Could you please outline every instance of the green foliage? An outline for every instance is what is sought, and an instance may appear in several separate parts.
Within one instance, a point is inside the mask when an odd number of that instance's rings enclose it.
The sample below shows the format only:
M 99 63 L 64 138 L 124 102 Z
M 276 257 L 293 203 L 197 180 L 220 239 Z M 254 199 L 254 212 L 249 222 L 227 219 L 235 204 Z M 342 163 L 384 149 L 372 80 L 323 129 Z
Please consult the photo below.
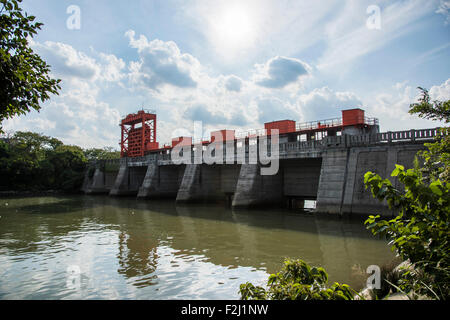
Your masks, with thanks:
M 420 169 L 424 177 L 428 181 L 433 181 L 439 179 L 442 181 L 449 181 L 450 175 L 450 132 L 448 127 L 440 129 L 434 143 L 426 143 L 427 150 L 419 151 L 418 155 L 423 161 L 423 165 Z
M 428 149 L 419 152 L 415 162 L 415 168 L 407 170 L 402 166 L 396 164 L 396 168 L 392 173 L 392 177 L 396 177 L 404 186 L 404 191 L 397 190 L 388 179 L 383 179 L 375 173 L 367 172 L 364 178 L 366 188 L 370 188 L 373 196 L 381 201 L 386 200 L 390 208 L 398 215 L 392 219 L 380 219 L 379 215 L 369 217 L 365 223 L 374 234 L 384 236 L 388 238 L 392 247 L 402 259 L 411 262 L 413 266 L 402 273 L 397 283 L 399 289 L 405 292 L 413 293 L 439 299 L 448 299 L 450 290 L 449 227 L 450 202 L 449 183 L 450 147 L 449 132 L 448 128 L 441 128 L 435 142 L 424 144 Z M 430 102 L 430 97 L 427 90 L 419 87 L 422 93 L 419 102 L 410 105 L 410 114 L 416 114 L 422 118 L 450 122 L 450 100 Z M 419 165 L 419 159 L 424 162 Z
M 419 117 L 432 120 L 444 121 L 448 124 L 450 117 L 450 100 L 444 101 L 437 101 L 430 102 L 430 97 L 428 92 L 425 88 L 417 87 L 421 92 L 421 96 L 418 102 L 410 105 L 409 114 L 418 114 Z
M 267 283 L 268 289 L 259 286 L 255 286 L 248 282 L 240 285 L 241 300 L 245 300 L 352 300 L 354 291 L 347 285 L 336 283 L 327 288 L 328 276 L 324 269 L 320 267 L 312 267 L 302 260 L 296 260 L 286 259 L 283 267 L 281 271 L 275 274 L 270 275 Z
M 364 180 L 367 188 L 371 189 L 372 195 L 380 201 L 386 200 L 390 208 L 399 214 L 391 220 L 380 219 L 380 216 L 369 216 L 365 223 L 374 235 L 387 236 L 393 249 L 400 255 L 403 260 L 409 260 L 419 272 L 426 278 L 418 279 L 406 278 L 412 274 L 407 272 L 402 279 L 402 290 L 407 291 L 413 290 L 417 293 L 446 299 L 449 295 L 450 275 L 448 250 L 449 246 L 449 223 L 450 203 L 449 183 L 438 180 L 428 183 L 423 182 L 420 172 L 414 169 L 405 170 L 403 166 L 398 165 L 392 173 L 405 187 L 405 192 L 401 192 L 393 187 L 391 182 L 372 172 L 366 172 Z M 426 286 L 420 285 L 426 281 Z
M 88 161 L 99 160 L 108 160 L 119 159 L 120 157 L 120 151 L 113 150 L 115 149 L 111 147 L 106 147 L 102 149 L 98 148 L 85 149 L 85 155 L 88 160 Z
M 0 182 L 0 188 L 7 190 L 28 190 L 53 189 L 67 191 L 74 191 L 79 190 L 84 177 L 84 173 L 87 161 L 82 149 L 78 147 L 65 145 L 57 139 L 31 132 L 17 132 L 11 138 L 0 141 L 0 171 L 2 178 Z
M 54 186 L 59 190 L 68 191 L 79 189 L 83 182 L 85 169 L 87 161 L 83 151 L 80 147 L 63 145 L 56 148 L 55 151 L 48 156 L 48 161 L 53 164 L 53 170 L 54 176 L 59 178 L 55 182 Z
M 58 94 L 59 84 L 60 80 L 53 79 L 49 76 L 50 70 L 50 66 L 37 55 L 33 51 L 29 46 L 29 41 L 37 32 L 41 28 L 42 23 L 34 22 L 35 17 L 22 12 L 19 3 L 23 0 L 0 0 L 1 9 L 0 22 L 0 132 L 1 130 L 1 122 L 5 119 L 18 115 L 27 113 L 32 108 L 36 110 L 40 110 L 39 104 L 49 99 L 51 94 Z
M 442 181 L 448 181 L 450 174 L 449 170 L 450 158 L 450 141 L 449 128 L 445 127 L 440 129 L 434 143 L 429 143 L 425 144 L 428 150 L 425 150 L 418 153 L 419 157 L 423 159 L 424 163 L 421 169 L 425 179 L 432 181 L 439 179 Z M 430 97 L 427 90 L 420 87 L 418 89 L 422 92 L 418 102 L 410 105 L 409 114 L 415 114 L 422 118 L 441 121 L 448 123 L 450 120 L 450 100 L 444 101 L 436 101 L 430 102 Z

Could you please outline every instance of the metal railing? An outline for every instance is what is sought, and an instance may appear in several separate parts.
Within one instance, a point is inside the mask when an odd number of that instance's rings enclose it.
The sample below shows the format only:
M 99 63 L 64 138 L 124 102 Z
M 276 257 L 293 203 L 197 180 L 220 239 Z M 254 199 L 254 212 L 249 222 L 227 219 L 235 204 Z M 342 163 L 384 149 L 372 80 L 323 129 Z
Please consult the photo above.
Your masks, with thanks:
M 255 137 L 267 135 L 267 130 L 263 128 L 264 129 L 252 129 L 245 131 L 239 131 L 235 133 L 235 138 L 238 139 L 253 138 Z
M 342 119 L 340 118 L 335 118 L 333 119 L 328 119 L 317 121 L 306 122 L 300 123 L 296 123 L 296 131 L 312 130 L 325 128 L 342 126 Z

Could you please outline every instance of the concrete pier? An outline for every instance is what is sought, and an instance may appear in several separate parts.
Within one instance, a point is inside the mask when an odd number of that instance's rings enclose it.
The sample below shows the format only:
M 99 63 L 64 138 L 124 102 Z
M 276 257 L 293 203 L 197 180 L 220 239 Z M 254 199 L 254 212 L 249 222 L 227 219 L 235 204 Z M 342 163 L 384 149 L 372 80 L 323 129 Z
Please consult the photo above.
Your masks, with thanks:
M 282 205 L 283 201 L 283 177 L 282 172 L 279 171 L 276 175 L 264 176 L 260 175 L 261 166 L 257 164 L 244 164 L 241 168 L 232 205 L 234 207 L 258 207 L 270 205 Z
M 231 201 L 231 198 L 235 193 L 237 183 L 240 169 L 240 165 L 236 164 L 230 165 L 217 165 L 195 164 L 187 164 L 184 174 L 176 199 L 176 201 L 181 203 L 198 202 L 216 202 L 227 203 Z
M 145 177 L 146 169 L 145 167 L 129 167 L 126 163 L 122 163 L 120 167 L 114 184 L 109 193 L 110 196 L 126 196 L 137 195 L 140 187 L 141 187 Z
M 171 198 L 175 199 L 180 188 L 181 182 L 184 176 L 185 169 L 185 165 L 174 166 L 176 165 L 168 166 L 160 166 L 155 162 L 148 165 L 142 185 L 139 189 L 138 198 L 144 198 L 149 199 L 156 198 Z

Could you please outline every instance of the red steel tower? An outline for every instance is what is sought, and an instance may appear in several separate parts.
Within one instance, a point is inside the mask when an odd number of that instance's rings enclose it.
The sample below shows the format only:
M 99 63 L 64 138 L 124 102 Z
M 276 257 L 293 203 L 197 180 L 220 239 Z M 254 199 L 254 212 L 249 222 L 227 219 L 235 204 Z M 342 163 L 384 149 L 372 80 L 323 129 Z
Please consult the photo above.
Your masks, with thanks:
M 142 110 L 134 114 L 127 115 L 125 119 L 122 120 L 120 124 L 121 128 L 121 157 L 135 157 L 144 156 L 146 151 L 158 149 L 160 145 L 156 141 L 156 114 L 147 112 Z

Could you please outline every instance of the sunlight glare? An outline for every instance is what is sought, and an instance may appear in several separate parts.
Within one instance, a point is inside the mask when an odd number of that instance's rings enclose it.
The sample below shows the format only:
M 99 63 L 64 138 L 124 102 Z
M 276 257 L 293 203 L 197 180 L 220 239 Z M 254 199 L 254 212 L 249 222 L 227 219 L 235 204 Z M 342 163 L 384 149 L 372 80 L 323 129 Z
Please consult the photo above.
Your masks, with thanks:
M 235 5 L 226 7 L 220 14 L 218 18 L 214 23 L 215 27 L 215 32 L 217 43 L 221 48 L 228 52 L 247 47 L 254 41 L 255 34 L 254 26 L 251 19 L 251 15 L 249 14 L 248 9 L 243 6 L 237 4 Z

